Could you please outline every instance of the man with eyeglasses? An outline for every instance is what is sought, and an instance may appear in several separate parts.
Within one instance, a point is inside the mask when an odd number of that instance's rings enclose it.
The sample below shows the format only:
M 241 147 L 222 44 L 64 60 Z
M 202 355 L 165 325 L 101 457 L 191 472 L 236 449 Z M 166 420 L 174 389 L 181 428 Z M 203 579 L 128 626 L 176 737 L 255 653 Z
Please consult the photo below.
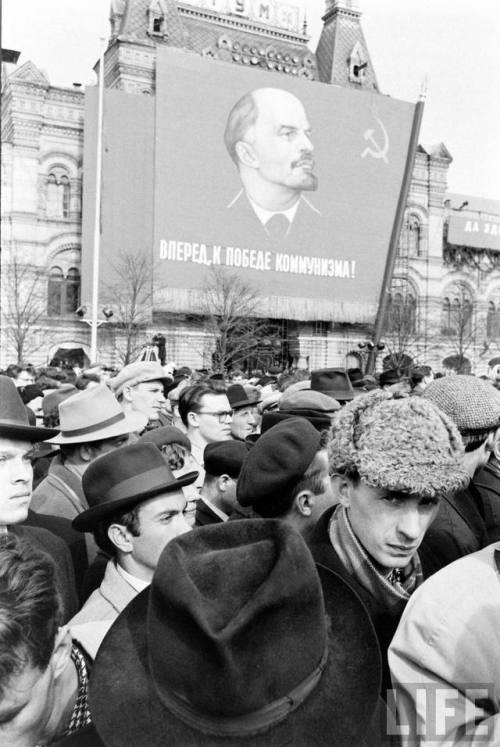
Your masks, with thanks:
M 191 444 L 191 453 L 196 463 L 196 469 L 201 472 L 195 484 L 197 488 L 201 488 L 203 484 L 205 475 L 204 465 L 204 450 L 206 445 L 213 442 L 231 440 L 232 409 L 224 389 L 215 387 L 216 385 L 205 383 L 199 383 L 186 388 L 181 394 L 178 407 L 180 416 Z

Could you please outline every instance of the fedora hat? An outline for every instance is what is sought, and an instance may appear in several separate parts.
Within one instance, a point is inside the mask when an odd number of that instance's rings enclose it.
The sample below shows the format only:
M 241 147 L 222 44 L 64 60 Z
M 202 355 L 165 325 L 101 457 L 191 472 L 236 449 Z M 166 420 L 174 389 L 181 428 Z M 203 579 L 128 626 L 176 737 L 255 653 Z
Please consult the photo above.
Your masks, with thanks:
M 174 539 L 162 553 L 150 587 L 136 597 L 118 617 L 102 643 L 93 668 L 89 700 L 95 726 L 106 747 L 158 745 L 256 747 L 275 745 L 360 745 L 377 708 L 381 674 L 380 654 L 374 630 L 363 604 L 345 581 L 332 572 L 316 566 L 304 540 L 296 531 L 279 520 L 248 520 L 203 527 Z
M 352 385 L 346 370 L 339 368 L 328 368 L 324 369 L 319 369 L 311 372 L 311 389 L 327 395 L 337 400 L 346 401 L 354 398 L 354 393 Z
M 17 389 L 12 378 L 0 374 L 0 436 L 6 438 L 35 442 L 44 441 L 54 436 L 58 433 L 58 429 L 53 429 L 31 426 L 29 423 L 29 417 L 28 412 L 22 401 Z
M 261 401 L 260 391 L 255 390 L 255 395 L 250 395 L 242 385 L 238 384 L 233 384 L 227 388 L 226 393 L 232 409 L 242 408 L 248 406 L 254 406 Z
M 107 453 L 91 462 L 83 475 L 82 486 L 89 505 L 88 509 L 77 516 L 73 522 L 73 527 L 80 531 L 92 531 L 100 520 L 113 513 L 131 508 L 139 503 L 162 493 L 178 490 L 194 482 L 200 473 L 192 471 L 176 478 L 171 471 L 161 453 L 154 444 L 137 442 Z
M 60 432 L 56 437 L 51 439 L 49 443 L 58 444 L 74 444 L 91 442 L 114 437 L 137 431 L 142 431 L 147 423 L 147 417 L 142 413 L 133 411 L 126 414 L 114 396 L 105 384 L 101 384 L 69 397 L 59 404 Z

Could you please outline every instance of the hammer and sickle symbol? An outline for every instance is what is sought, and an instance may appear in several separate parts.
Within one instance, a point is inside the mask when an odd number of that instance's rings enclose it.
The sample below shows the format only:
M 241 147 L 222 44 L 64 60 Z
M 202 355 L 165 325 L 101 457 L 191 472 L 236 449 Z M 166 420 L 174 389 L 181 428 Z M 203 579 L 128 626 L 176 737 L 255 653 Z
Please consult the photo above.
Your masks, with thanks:
M 381 120 L 376 116 L 374 117 L 379 124 L 384 140 L 382 147 L 377 141 L 374 136 L 374 129 L 369 129 L 365 131 L 363 136 L 365 140 L 369 141 L 373 147 L 367 146 L 362 153 L 360 157 L 364 158 L 368 155 L 370 155 L 374 158 L 378 159 L 382 159 L 388 164 L 388 160 L 387 156 L 389 148 L 389 138 L 386 130 Z

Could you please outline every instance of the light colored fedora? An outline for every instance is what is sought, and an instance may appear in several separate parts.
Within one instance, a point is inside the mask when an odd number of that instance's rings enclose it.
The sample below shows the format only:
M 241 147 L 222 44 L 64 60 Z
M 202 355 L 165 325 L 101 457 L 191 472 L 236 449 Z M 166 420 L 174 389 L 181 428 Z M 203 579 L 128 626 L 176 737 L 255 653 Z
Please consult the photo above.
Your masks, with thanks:
M 54 438 L 50 439 L 49 443 L 60 444 L 73 444 L 90 442 L 114 437 L 134 432 L 141 432 L 147 424 L 147 418 L 143 413 L 137 412 L 125 413 L 116 399 L 106 385 L 102 384 L 72 396 L 60 403 L 59 407 L 60 425 L 60 433 Z

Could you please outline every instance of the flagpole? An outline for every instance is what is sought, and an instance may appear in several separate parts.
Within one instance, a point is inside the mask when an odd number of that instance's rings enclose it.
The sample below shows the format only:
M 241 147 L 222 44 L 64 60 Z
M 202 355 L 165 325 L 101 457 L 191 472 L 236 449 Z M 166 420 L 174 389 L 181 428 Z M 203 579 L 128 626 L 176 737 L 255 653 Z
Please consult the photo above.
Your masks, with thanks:
M 375 322 L 373 338 L 373 347 L 370 351 L 367 359 L 366 374 L 372 374 L 375 368 L 378 346 L 381 342 L 391 282 L 399 244 L 399 239 L 403 223 L 406 206 L 413 173 L 416 154 L 426 95 L 427 82 L 425 78 L 415 108 L 404 174 L 390 240 Z
M 99 60 L 98 93 L 97 143 L 96 162 L 95 205 L 93 247 L 93 272 L 92 295 L 91 330 L 91 361 L 95 362 L 97 358 L 97 332 L 99 325 L 98 315 L 99 285 L 100 241 L 101 211 L 102 169 L 102 140 L 103 118 L 104 74 L 104 40 L 101 40 L 101 52 Z

